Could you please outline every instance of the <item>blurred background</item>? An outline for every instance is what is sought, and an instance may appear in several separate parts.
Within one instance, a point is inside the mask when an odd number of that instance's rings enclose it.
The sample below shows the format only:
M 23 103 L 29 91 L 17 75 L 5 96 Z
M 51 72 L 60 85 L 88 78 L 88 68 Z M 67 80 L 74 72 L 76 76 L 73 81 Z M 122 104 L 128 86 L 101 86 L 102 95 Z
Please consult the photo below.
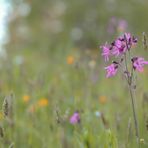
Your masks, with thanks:
M 105 79 L 104 63 L 102 59 L 100 45 L 104 44 L 106 41 L 111 42 L 118 36 L 126 32 L 131 32 L 134 36 L 138 37 L 138 45 L 134 52 L 144 56 L 148 60 L 147 49 L 143 48 L 143 33 L 148 34 L 148 0 L 50 0 L 0 0 L 0 96 L 1 98 L 0 103 L 3 104 L 3 98 L 13 92 L 14 96 L 14 115 L 10 117 L 8 121 L 0 114 L 0 130 L 3 126 L 5 132 L 1 147 L 15 146 L 19 148 L 39 148 L 60 147 L 64 148 L 83 147 L 109 147 L 110 143 L 116 148 L 118 144 L 121 148 L 128 147 L 136 147 L 134 140 L 134 126 L 132 118 L 132 111 L 130 108 L 131 103 L 126 85 L 123 78 L 119 76 L 109 79 Z M 147 114 L 148 96 L 148 82 L 147 78 L 148 74 L 148 68 L 137 79 L 138 84 L 137 89 L 137 104 L 137 108 L 141 137 L 144 141 L 148 141 L 147 130 L 148 118 Z M 69 118 L 77 110 L 81 116 L 81 125 L 77 126 L 70 125 Z M 143 142 L 143 148 L 148 147 L 148 142 Z M 124 84 L 121 85 L 121 79 Z
M 7 33 L 7 37 L 4 39 L 7 40 L 6 48 L 9 50 L 24 50 L 29 49 L 37 51 L 38 50 L 48 50 L 49 52 L 54 51 L 59 48 L 59 50 L 63 50 L 69 46 L 73 46 L 84 49 L 89 48 L 97 48 L 100 43 L 105 40 L 112 39 L 117 33 L 127 31 L 134 32 L 134 34 L 141 36 L 142 32 L 146 32 L 146 29 L 148 25 L 147 19 L 148 11 L 148 2 L 145 0 L 123 0 L 125 1 L 117 0 L 82 0 L 78 1 L 66 0 L 45 0 L 42 2 L 39 0 L 1 0 L 1 14 L 3 14 L 3 23 L 4 27 L 0 30 L 5 30 Z

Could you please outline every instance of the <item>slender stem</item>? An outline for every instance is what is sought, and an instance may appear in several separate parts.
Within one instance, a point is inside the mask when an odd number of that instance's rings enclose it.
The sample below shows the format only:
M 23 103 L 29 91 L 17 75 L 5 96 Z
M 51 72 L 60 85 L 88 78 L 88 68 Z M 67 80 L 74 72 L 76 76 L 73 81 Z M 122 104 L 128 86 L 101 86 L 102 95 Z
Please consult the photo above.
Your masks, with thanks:
M 120 68 L 122 73 L 124 74 L 125 70 L 124 72 L 123 66 L 119 63 Z M 128 84 L 128 78 L 126 76 L 125 78 Z
M 129 69 L 128 71 L 127 61 L 126 52 L 124 55 L 125 61 L 125 65 L 127 76 L 128 83 L 132 83 L 130 81 Z
M 139 132 L 138 123 L 137 116 L 135 108 L 134 95 L 133 96 L 132 86 L 129 84 L 128 84 L 131 98 L 132 106 L 133 113 L 135 128 L 136 132 L 137 142 L 139 145 Z
M 125 60 L 125 64 L 127 72 L 128 72 L 128 68 L 127 63 L 126 53 L 124 54 Z
M 132 86 L 133 84 L 132 85 L 133 81 L 133 68 L 130 75 L 129 73 L 127 63 L 127 59 L 126 54 L 124 55 L 125 59 L 125 66 L 127 73 L 127 80 L 129 81 L 127 81 L 129 89 L 130 95 L 132 106 L 134 120 L 136 135 L 137 139 L 138 147 L 140 147 L 139 136 L 139 132 L 138 123 L 137 116 L 135 108 L 135 104 L 134 100 L 136 100 L 134 98 Z

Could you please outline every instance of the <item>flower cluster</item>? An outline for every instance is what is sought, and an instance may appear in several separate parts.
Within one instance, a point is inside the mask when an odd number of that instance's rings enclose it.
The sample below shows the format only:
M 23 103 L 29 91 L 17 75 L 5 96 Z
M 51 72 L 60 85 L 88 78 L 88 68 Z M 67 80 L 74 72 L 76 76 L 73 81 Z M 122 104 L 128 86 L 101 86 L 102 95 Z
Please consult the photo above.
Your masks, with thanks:
M 137 39 L 134 37 L 132 37 L 130 33 L 126 33 L 122 36 L 121 36 L 115 40 L 115 41 L 110 44 L 108 44 L 106 43 L 105 45 L 101 46 L 102 50 L 103 50 L 102 55 L 104 57 L 105 61 L 109 61 L 109 58 L 112 56 L 117 56 L 115 57 L 122 55 L 128 50 L 130 50 L 131 47 L 137 43 Z
M 126 55 L 126 53 L 130 51 L 134 45 L 135 46 L 137 43 L 137 38 L 136 38 L 129 33 L 125 33 L 110 44 L 109 45 L 106 41 L 105 45 L 104 45 L 100 47 L 102 50 L 102 55 L 104 58 L 105 62 L 109 61 L 111 57 L 120 58 L 120 62 L 117 62 L 115 61 L 110 65 L 104 68 L 107 72 L 106 78 L 116 75 L 118 68 L 123 59 L 122 57 Z M 146 64 L 148 64 L 148 61 L 145 61 L 144 58 L 140 57 L 133 57 L 132 59 L 131 57 L 132 65 L 133 69 L 138 71 L 141 72 L 143 71 L 143 66 Z

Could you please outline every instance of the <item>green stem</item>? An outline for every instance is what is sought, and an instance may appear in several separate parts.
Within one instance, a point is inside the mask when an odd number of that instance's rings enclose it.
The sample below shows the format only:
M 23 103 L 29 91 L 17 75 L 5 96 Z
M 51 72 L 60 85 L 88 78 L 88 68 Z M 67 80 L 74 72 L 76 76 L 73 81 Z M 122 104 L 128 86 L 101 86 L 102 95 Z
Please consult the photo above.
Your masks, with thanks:
M 140 148 L 139 137 L 139 132 L 138 123 L 137 116 L 135 108 L 135 104 L 134 99 L 135 101 L 132 88 L 133 87 L 129 84 L 128 83 L 129 87 L 130 95 L 131 99 L 132 107 L 134 120 L 135 128 L 137 140 L 137 142 Z
M 138 146 L 140 148 L 139 133 L 138 123 L 137 116 L 135 108 L 135 103 L 134 99 L 135 101 L 134 97 L 133 92 L 132 86 L 133 88 L 133 68 L 131 73 L 129 76 L 129 72 L 127 64 L 127 59 L 126 54 L 124 55 L 125 59 L 125 66 L 127 74 L 127 81 L 129 89 L 130 95 L 132 106 L 134 121 L 136 134 Z

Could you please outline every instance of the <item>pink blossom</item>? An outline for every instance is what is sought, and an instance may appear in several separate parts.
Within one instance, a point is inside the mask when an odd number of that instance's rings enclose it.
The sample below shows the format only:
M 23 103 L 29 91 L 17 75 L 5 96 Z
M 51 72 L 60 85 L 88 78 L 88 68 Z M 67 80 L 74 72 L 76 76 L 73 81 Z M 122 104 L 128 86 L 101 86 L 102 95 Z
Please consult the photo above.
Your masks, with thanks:
M 127 50 L 125 42 L 120 39 L 118 39 L 116 40 L 112 43 L 113 47 L 112 54 L 116 56 L 118 56 L 124 53 L 125 51 L 126 53 L 126 48 Z
M 130 42 L 130 41 L 132 37 L 130 33 L 126 33 L 124 34 L 125 36 L 127 41 Z
M 104 43 L 106 44 L 100 47 L 100 49 L 101 47 L 103 51 L 102 52 L 102 56 L 103 56 L 105 61 L 109 61 L 109 57 L 111 54 L 111 46 L 106 43 Z
M 125 33 L 125 34 L 116 39 L 112 44 L 113 48 L 112 46 L 113 51 L 112 49 L 112 54 L 116 56 L 119 56 L 123 54 L 128 50 L 130 50 L 131 47 L 137 43 L 137 39 L 134 37 L 132 37 L 130 33 Z
M 133 68 L 138 71 L 141 72 L 143 72 L 144 68 L 143 69 L 144 65 L 148 64 L 148 61 L 145 61 L 144 58 L 140 57 L 134 57 L 133 59 L 132 57 Z
M 75 112 L 70 118 L 70 123 L 72 124 L 76 124 L 80 122 L 80 116 L 78 112 Z
M 126 44 L 127 47 L 128 45 L 128 50 L 133 46 L 131 45 L 135 45 L 137 42 L 137 38 L 133 37 L 135 36 L 132 37 L 130 33 L 125 33 L 124 36 L 124 40 Z
M 118 65 L 114 63 L 110 65 L 106 67 L 105 68 L 106 72 L 107 71 L 106 77 L 108 78 L 113 76 L 116 75 L 118 67 Z
M 118 22 L 118 30 L 122 32 L 126 30 L 128 26 L 128 24 L 126 20 L 122 19 L 121 18 Z

